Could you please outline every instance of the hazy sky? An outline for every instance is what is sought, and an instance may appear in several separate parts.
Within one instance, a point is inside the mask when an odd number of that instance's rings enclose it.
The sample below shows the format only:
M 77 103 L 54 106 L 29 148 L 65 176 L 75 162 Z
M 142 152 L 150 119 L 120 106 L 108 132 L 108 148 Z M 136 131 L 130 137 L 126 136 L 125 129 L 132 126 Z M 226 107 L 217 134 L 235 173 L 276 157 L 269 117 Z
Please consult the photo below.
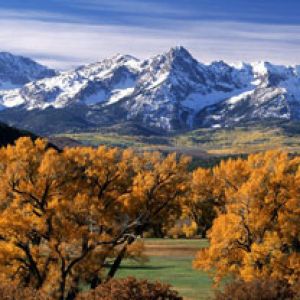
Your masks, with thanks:
M 6 51 L 31 57 L 50 66 L 64 69 L 81 64 L 100 60 L 118 53 L 135 55 L 140 58 L 145 58 L 168 50 L 171 46 L 181 45 L 187 48 L 199 61 L 206 62 L 222 59 L 229 62 L 267 60 L 275 63 L 300 64 L 300 0 L 159 0 L 146 1 L 140 0 L 0 0 L 0 51 Z

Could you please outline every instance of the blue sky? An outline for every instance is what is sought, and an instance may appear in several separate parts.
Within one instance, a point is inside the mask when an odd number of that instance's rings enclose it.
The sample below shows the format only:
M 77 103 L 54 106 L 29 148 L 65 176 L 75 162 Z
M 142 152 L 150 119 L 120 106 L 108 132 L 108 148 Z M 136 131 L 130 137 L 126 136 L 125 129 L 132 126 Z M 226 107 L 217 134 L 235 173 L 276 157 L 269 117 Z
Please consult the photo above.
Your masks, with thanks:
M 0 50 L 29 56 L 45 64 L 62 69 L 70 68 L 76 65 L 100 60 L 118 53 L 134 55 L 141 58 L 145 58 L 167 50 L 171 47 L 177 45 L 184 45 L 199 61 L 206 62 L 223 59 L 229 62 L 267 60 L 275 63 L 294 64 L 300 64 L 300 0 L 168 0 L 108 0 L 0 0 Z

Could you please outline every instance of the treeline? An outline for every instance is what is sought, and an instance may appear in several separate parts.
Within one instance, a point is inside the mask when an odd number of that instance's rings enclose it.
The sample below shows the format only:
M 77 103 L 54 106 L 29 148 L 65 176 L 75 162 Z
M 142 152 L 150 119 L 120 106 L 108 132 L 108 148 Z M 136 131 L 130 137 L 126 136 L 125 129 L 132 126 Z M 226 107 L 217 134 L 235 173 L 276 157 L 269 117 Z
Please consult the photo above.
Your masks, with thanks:
M 211 272 L 217 282 L 224 278 L 234 278 L 238 281 L 227 288 L 225 292 L 252 290 L 258 279 L 261 284 L 267 280 L 274 280 L 274 286 L 285 286 L 284 292 L 295 295 L 299 283 L 300 261 L 300 158 L 275 151 L 251 155 L 246 159 L 230 159 L 211 169 L 198 168 L 194 172 L 189 171 L 190 158 L 178 157 L 174 154 L 165 157 L 158 153 L 137 154 L 133 151 L 102 147 L 96 148 L 70 148 L 60 152 L 48 147 L 45 141 L 38 139 L 34 142 L 27 138 L 21 138 L 12 146 L 0 149 L 0 265 L 1 281 L 15 287 L 11 293 L 21 290 L 42 294 L 52 299 L 69 300 L 81 297 L 93 297 L 101 300 L 99 289 L 112 289 L 111 281 L 125 257 L 143 258 L 143 246 L 138 237 L 156 231 L 163 235 L 208 236 L 210 243 L 209 248 L 200 251 L 195 259 L 194 266 Z M 159 285 L 151 289 L 165 292 L 159 299 L 179 299 L 177 293 Z M 127 284 L 138 286 L 144 291 L 149 284 L 129 280 Z M 94 296 L 81 295 L 82 286 L 91 290 Z M 114 280 L 114 289 L 123 284 Z

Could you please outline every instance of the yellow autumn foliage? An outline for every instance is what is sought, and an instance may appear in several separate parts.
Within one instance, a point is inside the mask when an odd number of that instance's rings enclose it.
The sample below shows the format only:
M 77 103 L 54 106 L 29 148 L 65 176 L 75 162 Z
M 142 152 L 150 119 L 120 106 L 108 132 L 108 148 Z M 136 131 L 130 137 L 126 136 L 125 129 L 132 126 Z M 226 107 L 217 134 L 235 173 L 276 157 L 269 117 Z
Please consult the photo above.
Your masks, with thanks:
M 255 279 L 268 277 L 281 280 L 286 280 L 291 284 L 296 283 L 300 277 L 300 157 L 290 157 L 287 153 L 275 151 L 250 155 L 246 160 L 239 159 L 223 162 L 212 170 L 215 183 L 214 200 L 218 205 L 218 214 L 208 235 L 210 242 L 209 248 L 199 251 L 193 265 L 197 268 L 211 271 L 217 281 L 229 275 L 235 276 L 247 281 Z
M 143 258 L 143 244 L 134 242 L 155 222 L 167 222 L 178 213 L 180 200 L 186 195 L 188 187 L 186 171 L 189 160 L 184 157 L 178 159 L 174 154 L 164 158 L 160 153 L 148 153 L 136 154 L 131 150 L 122 150 L 103 147 L 95 148 L 86 147 L 66 149 L 60 152 L 47 147 L 47 143 L 40 139 L 33 142 L 28 138 L 20 138 L 15 145 L 0 149 L 0 272 L 3 280 L 45 291 L 54 299 L 64 300 L 69 296 L 78 293 L 80 284 L 84 283 L 93 287 L 114 276 L 124 257 Z M 108 262 L 112 265 L 108 271 L 103 268 Z

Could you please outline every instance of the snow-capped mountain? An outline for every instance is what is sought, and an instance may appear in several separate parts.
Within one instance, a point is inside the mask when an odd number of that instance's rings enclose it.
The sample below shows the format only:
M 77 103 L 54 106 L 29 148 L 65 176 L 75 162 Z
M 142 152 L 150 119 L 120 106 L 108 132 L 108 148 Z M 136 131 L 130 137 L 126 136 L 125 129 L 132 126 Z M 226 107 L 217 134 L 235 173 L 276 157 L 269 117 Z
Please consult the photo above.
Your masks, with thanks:
M 240 123 L 250 121 L 279 120 L 300 120 L 300 67 L 280 66 L 273 65 L 267 62 L 260 62 L 249 65 L 251 69 L 251 80 L 246 91 L 223 100 L 198 112 L 196 119 L 198 126 L 211 126 L 216 127 L 233 126 Z
M 43 66 L 28 58 L 20 56 L 16 56 L 6 52 L 0 52 L 0 90 L 7 90 L 15 88 L 20 88 L 25 84 L 29 82 L 49 77 L 56 76 L 57 72 L 44 66 Z
M 39 132 L 45 127 L 52 132 L 93 128 L 131 121 L 149 128 L 154 128 L 164 131 L 171 131 L 181 129 L 191 129 L 201 126 L 217 127 L 232 126 L 237 123 L 259 120 L 273 119 L 282 120 L 300 119 L 300 67 L 278 66 L 263 62 L 233 66 L 221 61 L 205 64 L 196 61 L 184 47 L 175 47 L 164 53 L 143 61 L 128 55 L 118 55 L 100 62 L 83 66 L 67 72 L 62 72 L 53 77 L 32 81 L 19 88 L 0 91 L 0 104 L 4 108 L 0 113 L 0 119 L 15 125 Z M 54 124 L 53 119 L 58 125 Z
M 2 105 L 9 107 L 21 106 L 27 110 L 38 109 L 45 109 L 49 107 L 62 108 L 77 103 L 83 103 L 87 105 L 92 105 L 97 103 L 106 102 L 112 103 L 124 97 L 127 91 L 134 86 L 139 68 L 139 62 L 131 56 L 122 56 L 118 55 L 109 60 L 105 60 L 99 63 L 92 64 L 87 66 L 80 67 L 73 71 L 63 72 L 57 76 L 36 81 L 31 82 L 25 85 L 20 89 L 0 92 L 0 99 L 2 99 Z

